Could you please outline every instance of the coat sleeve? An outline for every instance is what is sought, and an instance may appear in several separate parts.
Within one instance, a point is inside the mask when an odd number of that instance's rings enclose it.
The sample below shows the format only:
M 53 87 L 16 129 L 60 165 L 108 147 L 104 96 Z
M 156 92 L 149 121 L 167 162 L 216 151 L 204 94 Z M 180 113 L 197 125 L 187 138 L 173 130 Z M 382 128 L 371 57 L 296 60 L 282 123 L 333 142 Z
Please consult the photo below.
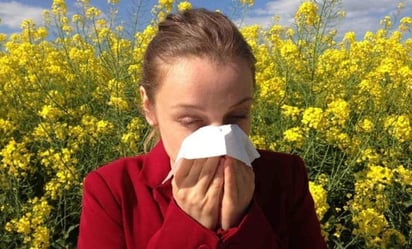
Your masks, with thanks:
M 203 226 L 180 209 L 173 199 L 172 199 L 165 216 L 164 221 L 161 227 L 150 240 L 147 248 L 150 249 L 191 248 L 218 248 L 219 242 L 219 238 L 215 232 Z
M 104 249 L 121 248 L 126 248 L 125 240 L 121 222 L 122 219 L 119 205 L 111 191 L 102 177 L 97 172 L 91 172 L 86 178 L 84 182 L 82 204 L 82 208 L 79 231 L 78 246 L 79 249 L 98 248 Z
M 278 239 L 277 235 L 274 231 L 261 210 L 254 200 L 249 210 L 239 225 L 236 227 L 231 228 L 225 231 L 219 231 L 220 237 L 222 238 L 222 242 L 225 248 L 229 248 L 246 249 L 250 248 L 263 249 L 276 249 L 280 248 Z
M 121 205 L 103 177 L 97 172 L 89 173 L 84 182 L 82 205 L 82 209 L 78 242 L 78 249 L 85 249 L 94 248 L 105 249 L 118 249 L 127 248 L 125 234 L 123 230 Z M 215 231 L 209 230 L 201 225 L 178 207 L 173 199 L 168 207 L 162 224 L 152 237 L 146 241 L 146 245 L 135 249 L 141 249 L 200 248 L 217 248 L 220 240 Z

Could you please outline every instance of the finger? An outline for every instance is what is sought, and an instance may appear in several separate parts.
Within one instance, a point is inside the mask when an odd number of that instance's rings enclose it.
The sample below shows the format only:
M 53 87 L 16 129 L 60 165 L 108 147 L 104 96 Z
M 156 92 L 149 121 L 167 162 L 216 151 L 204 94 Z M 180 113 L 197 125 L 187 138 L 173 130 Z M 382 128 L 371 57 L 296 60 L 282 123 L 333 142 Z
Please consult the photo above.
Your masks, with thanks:
M 243 162 L 231 157 L 227 157 L 227 161 L 229 169 L 228 169 L 232 174 L 236 183 L 241 184 L 248 183 L 253 177 L 254 173 L 252 168 L 244 163 Z
M 194 160 L 190 160 L 183 158 L 182 158 L 177 161 L 175 166 L 174 166 L 176 170 L 174 173 L 174 177 L 177 182 L 181 182 L 181 180 L 185 178 L 189 173 L 192 166 Z
M 177 182 L 178 182 L 180 187 L 189 187 L 195 185 L 198 180 L 203 160 L 195 159 L 193 160 L 183 159 L 181 165 L 177 165 L 179 167 L 175 173 L 175 177 Z
M 249 192 L 250 188 L 254 189 L 254 174 L 251 168 L 240 161 L 230 157 L 226 157 L 225 164 L 225 182 L 224 187 L 228 196 L 232 199 L 238 199 L 240 196 L 245 194 L 244 191 Z
M 233 159 L 230 157 L 225 157 L 224 164 L 224 188 L 228 190 L 225 192 L 229 192 L 229 190 L 232 190 L 235 186 L 235 178 L 236 176 L 234 174 Z
M 201 171 L 198 179 L 209 178 L 211 179 L 215 174 L 220 162 L 220 157 L 212 157 L 207 159 L 201 169 Z
M 234 174 L 235 178 L 234 183 L 235 187 L 232 193 L 234 198 L 238 200 L 240 206 L 249 204 L 253 194 L 255 186 L 254 181 L 254 173 L 252 168 L 244 164 L 243 162 L 233 159 L 233 163 L 232 167 Z
M 198 183 L 200 174 L 204 165 L 206 161 L 207 163 L 207 158 L 200 158 L 202 159 L 198 159 L 190 160 L 193 162 L 187 170 L 189 171 L 185 171 L 186 175 L 184 175 L 181 179 L 181 187 L 190 187 L 194 186 Z
M 217 179 L 216 180 L 215 184 L 219 182 L 220 179 L 223 183 L 223 166 L 222 158 L 220 157 L 211 157 L 213 158 L 208 158 L 208 159 L 203 166 L 199 177 L 199 186 L 200 190 L 202 193 L 206 193 L 210 187 L 213 182 L 214 182 L 216 177 L 221 177 Z M 217 175 L 219 168 L 222 168 L 221 171 L 222 171 L 220 176 Z
M 220 210 L 222 205 L 222 201 L 224 193 L 224 187 L 223 189 L 224 181 L 224 175 L 223 158 L 219 161 L 218 166 L 216 170 L 215 175 L 212 180 L 209 187 L 206 190 L 206 195 L 210 201 L 210 203 L 216 207 L 218 211 L 218 216 L 220 216 Z
M 249 166 L 238 160 L 233 159 L 233 169 L 236 174 L 235 175 L 237 176 L 236 181 L 244 186 L 250 186 L 250 184 L 254 184 L 254 172 L 252 168 L 252 167 Z

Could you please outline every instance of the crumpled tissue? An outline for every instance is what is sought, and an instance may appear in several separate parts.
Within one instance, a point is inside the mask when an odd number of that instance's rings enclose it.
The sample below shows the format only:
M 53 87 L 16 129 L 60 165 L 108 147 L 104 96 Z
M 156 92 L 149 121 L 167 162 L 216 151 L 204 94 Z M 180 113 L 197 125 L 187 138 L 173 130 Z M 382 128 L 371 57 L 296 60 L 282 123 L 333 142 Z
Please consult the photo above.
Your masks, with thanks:
M 175 165 L 172 165 L 172 169 L 164 180 L 163 183 L 170 179 L 177 169 L 175 166 L 177 161 L 182 158 L 193 159 L 213 157 L 226 155 L 241 161 L 251 167 L 251 163 L 260 156 L 248 137 L 238 125 L 232 124 L 226 124 L 228 125 L 216 126 L 205 126 L 198 129 L 183 140 L 181 147 L 176 158 Z

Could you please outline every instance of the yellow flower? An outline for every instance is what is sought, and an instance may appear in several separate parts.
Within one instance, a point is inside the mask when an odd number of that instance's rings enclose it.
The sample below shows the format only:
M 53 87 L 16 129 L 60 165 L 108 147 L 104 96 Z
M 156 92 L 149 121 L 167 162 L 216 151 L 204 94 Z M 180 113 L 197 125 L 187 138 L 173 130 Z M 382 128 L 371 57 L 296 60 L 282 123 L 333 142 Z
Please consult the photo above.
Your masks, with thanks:
M 192 7 L 191 3 L 188 1 L 182 1 L 184 2 L 180 2 L 178 5 L 178 10 L 181 11 L 185 11 L 191 9 Z
M 111 123 L 107 121 L 103 120 L 99 120 L 96 125 L 97 129 L 96 129 L 98 133 L 104 133 L 107 129 L 111 129 L 113 127 Z
M 63 114 L 59 109 L 50 105 L 44 105 L 41 111 L 38 112 L 39 116 L 47 120 L 53 121 L 57 119 L 57 118 Z
M 123 111 L 127 111 L 129 108 L 128 102 L 123 99 L 119 97 L 110 96 L 110 101 L 109 99 L 108 105 L 112 106 L 119 110 Z
M 72 17 L 72 22 L 75 23 L 80 22 L 84 19 L 83 18 L 82 16 L 78 14 L 74 14 Z
M 6 40 L 7 39 L 7 35 L 3 33 L 0 33 L 0 42 L 2 42 Z
M 29 234 L 31 231 L 30 221 L 31 213 L 27 213 L 26 216 L 25 216 L 21 218 L 17 221 L 15 226 L 16 228 L 16 232 L 23 234 Z
M 93 18 L 98 17 L 103 13 L 100 10 L 95 7 L 91 7 L 86 10 L 86 17 L 90 19 L 95 19 Z
M 311 181 L 309 183 L 309 189 L 315 203 L 316 212 L 319 220 L 322 220 L 323 217 L 329 208 L 329 204 L 327 202 L 327 193 L 325 189 L 321 186 Z
M 388 229 L 383 232 L 382 241 L 380 247 L 380 248 L 384 249 L 397 248 L 404 248 L 402 247 L 406 244 L 406 240 L 404 235 L 398 231 L 394 229 Z
M 351 44 L 355 42 L 356 40 L 356 36 L 355 32 L 347 32 L 344 37 L 343 40 Z
M 299 54 L 299 50 L 295 43 L 293 41 L 287 40 L 280 49 L 280 51 L 281 55 L 285 57 L 290 59 L 294 58 Z
M 373 130 L 374 126 L 373 122 L 369 119 L 365 118 L 366 119 L 363 119 L 357 124 L 356 129 L 358 132 L 362 132 L 369 133 Z
M 412 17 L 403 17 L 402 19 L 401 17 L 399 28 L 400 31 L 405 32 L 411 29 L 412 23 Z
M 393 174 L 391 170 L 389 168 L 381 166 L 371 165 L 368 168 L 367 174 L 367 178 L 371 179 L 375 182 L 377 182 L 385 184 L 390 184 L 392 180 Z
M 299 127 L 295 127 L 288 129 L 283 133 L 284 139 L 287 142 L 294 143 L 299 146 L 301 146 L 304 141 L 304 134 L 301 128 Z
M 15 129 L 16 131 L 16 125 L 11 122 L 11 121 L 0 118 L 0 130 L 2 134 L 7 134 L 5 135 L 12 133 Z
M 391 116 L 386 119 L 384 123 L 385 128 L 386 128 L 390 135 L 391 135 L 400 141 L 401 143 L 410 140 L 410 136 L 412 135 L 412 129 L 410 124 L 409 117 L 406 115 L 400 115 L 398 116 Z
M 34 229 L 32 246 L 31 248 L 49 248 L 50 244 L 50 233 L 49 229 L 45 226 L 38 226 Z
M 20 234 L 24 235 L 23 243 L 31 246 L 31 248 L 48 248 L 50 239 L 49 229 L 45 225 L 50 215 L 52 208 L 44 197 L 38 198 L 28 199 L 26 208 L 30 211 L 25 212 L 23 216 L 18 219 L 12 219 L 10 222 L 6 223 L 5 229 L 9 232 L 16 232 Z
M 264 137 L 259 135 L 253 135 L 252 137 L 251 135 L 251 140 L 254 145 L 258 148 L 263 148 L 261 149 L 265 148 L 266 142 Z
M 301 120 L 302 124 L 303 124 L 310 128 L 318 129 L 319 125 L 322 120 L 323 116 L 323 110 L 320 108 L 312 107 L 308 107 L 310 108 L 305 109 L 303 113 L 302 122 Z
M 392 27 L 393 25 L 393 23 L 390 16 L 385 16 L 380 22 L 381 25 L 384 26 L 385 29 L 388 29 Z
M 129 150 L 136 152 L 138 151 L 138 145 L 141 140 L 141 133 L 144 128 L 144 122 L 139 118 L 133 118 L 129 123 L 127 126 L 127 131 L 122 135 L 121 140 L 122 144 L 126 145 Z
M 165 12 L 170 12 L 172 10 L 173 4 L 175 0 L 158 0 L 158 6 L 159 8 L 163 8 L 167 11 Z M 163 15 L 165 14 L 164 12 L 160 12 L 158 13 L 162 15 L 158 17 L 160 18 L 158 19 L 162 20 L 163 18 L 162 14 Z
M 95 117 L 89 115 L 85 115 L 84 117 L 83 115 L 81 122 L 83 126 L 83 129 L 94 138 L 97 138 L 102 135 L 110 133 L 113 130 L 114 126 L 110 121 L 104 120 L 99 120 Z
M 362 210 L 357 214 L 353 216 L 353 222 L 359 227 L 354 230 L 354 234 L 359 235 L 364 235 L 368 237 L 372 240 L 379 236 L 384 229 L 388 227 L 388 223 L 384 216 L 384 215 L 379 213 L 375 210 L 371 208 L 367 208 L 363 210 Z
M 246 5 L 253 6 L 254 4 L 254 0 L 239 0 L 241 4 Z
M 30 167 L 30 162 L 33 156 L 34 155 L 27 150 L 25 142 L 18 143 L 12 138 L 0 152 L 1 162 L 0 169 L 7 173 L 11 177 L 15 177 L 26 176 L 30 172 L 34 172 L 35 169 L 32 167 Z
M 348 120 L 350 112 L 350 108 L 348 103 L 345 100 L 341 99 L 337 99 L 328 104 L 327 109 L 325 112 L 329 119 L 330 124 L 334 126 L 339 126 L 344 127 L 347 120 Z
M 64 15 L 62 16 L 66 15 L 67 11 L 67 7 L 65 1 L 66 0 L 53 0 L 52 7 L 52 13 L 57 16 Z
M 363 161 L 364 162 L 373 163 L 371 164 L 378 163 L 380 159 L 380 155 L 373 149 L 371 148 L 367 148 L 362 151 L 361 150 L 361 154 L 359 162 Z
M 300 114 L 300 112 L 301 112 L 299 108 L 295 106 L 286 105 L 282 105 L 281 107 L 282 115 L 283 115 L 292 119 L 292 120 L 296 120 Z
M 295 18 L 296 22 L 306 24 L 304 25 L 310 26 L 315 24 L 319 21 L 318 8 L 317 4 L 315 2 L 309 1 L 304 1 L 300 6 L 295 14 Z
M 53 178 L 45 184 L 44 188 L 45 192 L 45 196 L 46 196 L 52 200 L 56 200 L 62 197 L 62 192 L 63 190 L 62 185 L 57 178 Z
M 407 169 L 402 165 L 400 165 L 395 169 L 392 171 L 395 173 L 396 179 L 394 179 L 402 184 L 402 185 L 407 186 L 412 186 L 412 169 Z

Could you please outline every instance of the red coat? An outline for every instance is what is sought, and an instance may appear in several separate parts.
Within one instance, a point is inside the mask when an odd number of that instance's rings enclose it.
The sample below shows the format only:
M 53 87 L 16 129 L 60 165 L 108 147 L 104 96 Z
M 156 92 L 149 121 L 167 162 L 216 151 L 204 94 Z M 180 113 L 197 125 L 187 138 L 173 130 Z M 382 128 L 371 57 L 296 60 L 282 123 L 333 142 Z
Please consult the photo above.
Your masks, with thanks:
M 78 246 L 79 249 L 129 248 L 140 249 L 147 248 L 166 249 L 204 248 L 273 249 L 277 248 L 318 249 L 327 248 L 320 232 L 320 226 L 315 213 L 313 200 L 309 192 L 307 174 L 303 161 L 297 156 L 265 151 L 258 151 L 262 155 L 252 163 L 256 178 L 254 201 L 239 226 L 225 231 L 213 231 L 204 227 L 181 210 L 173 200 L 170 180 L 163 184 L 160 184 L 170 170 L 170 160 L 161 142 L 147 155 L 120 159 L 90 173 L 85 179 Z

